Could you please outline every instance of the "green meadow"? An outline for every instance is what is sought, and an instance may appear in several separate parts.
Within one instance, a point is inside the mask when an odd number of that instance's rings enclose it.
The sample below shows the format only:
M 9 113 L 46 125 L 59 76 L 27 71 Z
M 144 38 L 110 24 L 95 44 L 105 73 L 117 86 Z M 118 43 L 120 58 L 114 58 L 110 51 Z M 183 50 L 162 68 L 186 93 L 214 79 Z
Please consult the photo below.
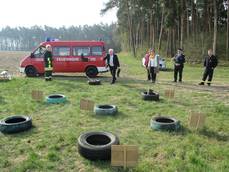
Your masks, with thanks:
M 128 53 L 120 53 L 119 56 L 122 71 L 115 85 L 110 84 L 110 73 L 101 74 L 97 77 L 102 80 L 102 85 L 98 86 L 88 86 L 87 79 L 84 74 L 66 75 L 55 75 L 52 82 L 45 82 L 42 77 L 35 78 L 19 77 L 15 77 L 12 81 L 4 82 L 0 82 L 0 119 L 16 114 L 31 116 L 33 121 L 33 126 L 31 130 L 16 134 L 6 135 L 0 133 L 0 172 L 9 172 L 51 171 L 82 172 L 113 172 L 125 171 L 121 168 L 111 167 L 110 162 L 92 162 L 80 156 L 77 149 L 77 141 L 78 137 L 82 132 L 89 131 L 109 131 L 118 135 L 121 144 L 138 145 L 140 154 L 137 166 L 126 170 L 132 172 L 162 172 L 170 171 L 185 172 L 221 172 L 229 172 L 229 67 L 217 66 L 211 87 L 197 85 L 201 80 L 203 69 L 201 65 L 190 65 L 186 64 L 184 70 L 184 82 L 176 84 L 172 83 L 173 77 L 173 70 L 161 71 L 158 75 L 158 82 L 153 84 L 146 80 L 146 71 L 141 65 L 141 59 L 132 58 Z M 156 115 L 161 115 L 172 116 L 180 120 L 182 128 L 179 132 L 165 132 L 155 131 L 150 128 L 150 119 Z M 115 116 L 96 116 L 91 112 L 80 110 L 80 99 L 85 98 L 93 101 L 97 104 L 113 104 L 118 106 L 119 113 Z M 31 97 L 31 90 L 42 90 L 46 96 L 53 93 L 60 93 L 65 95 L 68 101 L 64 104 L 49 105 L 44 102 L 36 102 Z M 188 119 L 190 111 L 204 113 L 206 117 L 204 128 L 199 130 L 195 130 L 189 127 Z M 142 101 L 140 93 L 150 88 L 154 90 L 160 94 L 160 102 L 155 102 Z M 175 89 L 175 97 L 172 99 L 168 99 L 163 92 L 169 89 Z M 167 64 L 168 68 L 172 69 L 172 63 L 167 58 Z

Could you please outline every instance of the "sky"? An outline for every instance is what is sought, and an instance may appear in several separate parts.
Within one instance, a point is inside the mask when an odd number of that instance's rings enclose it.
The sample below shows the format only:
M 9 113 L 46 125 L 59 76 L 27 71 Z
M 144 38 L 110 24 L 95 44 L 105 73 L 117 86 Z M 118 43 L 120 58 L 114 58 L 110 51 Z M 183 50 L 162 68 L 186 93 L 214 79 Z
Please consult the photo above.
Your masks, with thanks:
M 109 24 L 117 21 L 116 13 L 116 9 L 109 11 L 103 16 L 100 15 L 100 10 L 105 6 L 104 4 L 109 0 L 1 0 L 0 15 L 0 28 L 7 26 L 14 27 L 21 26 L 28 27 L 36 25 L 41 26 L 47 25 L 53 27 L 59 27 L 64 26 L 68 27 L 74 25 L 74 26 L 85 25 L 90 25 L 102 23 L 107 23 Z

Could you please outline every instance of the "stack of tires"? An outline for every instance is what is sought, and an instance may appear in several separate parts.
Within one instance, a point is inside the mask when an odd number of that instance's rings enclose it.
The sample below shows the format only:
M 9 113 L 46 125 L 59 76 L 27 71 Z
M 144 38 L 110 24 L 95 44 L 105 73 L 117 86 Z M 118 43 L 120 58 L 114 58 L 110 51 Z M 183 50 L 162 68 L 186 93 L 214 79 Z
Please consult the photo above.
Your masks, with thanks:
M 93 80 L 91 78 L 88 82 L 89 85 L 101 85 L 101 81 L 97 79 Z
M 148 101 L 159 101 L 159 94 L 154 92 L 153 90 L 149 90 L 147 93 L 146 91 L 141 93 L 142 99 Z

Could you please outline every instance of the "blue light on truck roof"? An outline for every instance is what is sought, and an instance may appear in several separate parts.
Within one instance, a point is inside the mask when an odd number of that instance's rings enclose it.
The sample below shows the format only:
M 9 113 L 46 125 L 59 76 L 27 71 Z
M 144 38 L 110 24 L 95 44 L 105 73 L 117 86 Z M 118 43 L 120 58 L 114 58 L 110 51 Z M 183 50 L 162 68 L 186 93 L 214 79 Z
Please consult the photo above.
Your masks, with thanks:
M 48 37 L 46 38 L 46 42 L 58 41 L 60 40 L 56 38 L 52 38 Z

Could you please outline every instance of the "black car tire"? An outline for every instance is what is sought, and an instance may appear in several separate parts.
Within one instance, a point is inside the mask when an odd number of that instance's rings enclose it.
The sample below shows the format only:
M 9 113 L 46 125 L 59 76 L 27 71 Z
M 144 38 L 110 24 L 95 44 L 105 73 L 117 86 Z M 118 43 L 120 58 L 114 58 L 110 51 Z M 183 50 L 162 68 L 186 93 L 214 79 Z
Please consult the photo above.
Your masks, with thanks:
M 25 69 L 25 73 L 27 77 L 36 77 L 38 74 L 36 68 L 32 66 L 27 66 Z
M 86 75 L 90 78 L 94 78 L 98 75 L 98 71 L 96 67 L 90 66 L 92 67 L 88 67 L 86 70 Z
M 180 121 L 179 121 L 176 119 L 172 117 L 162 116 L 156 116 L 151 119 L 150 125 L 152 129 L 162 131 L 176 131 L 180 129 Z
M 8 117 L 0 121 L 0 131 L 3 133 L 15 133 L 27 130 L 31 128 L 32 126 L 32 118 L 27 116 L 11 116 L 9 117 Z
M 88 132 L 81 134 L 78 139 L 78 150 L 81 156 L 85 157 L 86 159 L 93 160 L 110 160 L 111 158 L 111 146 L 113 145 L 117 145 L 119 144 L 119 140 L 117 136 L 111 133 L 107 132 Z
M 113 105 L 96 105 L 94 108 L 94 113 L 97 115 L 115 115 L 118 111 L 118 110 L 117 106 Z
M 66 96 L 61 94 L 53 94 L 46 97 L 46 102 L 50 104 L 54 104 L 65 103 L 67 100 Z

